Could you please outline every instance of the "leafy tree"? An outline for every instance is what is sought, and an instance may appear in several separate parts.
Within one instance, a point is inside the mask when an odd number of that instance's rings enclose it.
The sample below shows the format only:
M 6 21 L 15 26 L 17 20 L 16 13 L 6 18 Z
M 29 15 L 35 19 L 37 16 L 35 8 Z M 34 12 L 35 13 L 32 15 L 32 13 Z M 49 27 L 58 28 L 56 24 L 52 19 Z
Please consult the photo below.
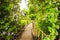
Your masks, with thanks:
M 29 7 L 28 14 L 27 15 L 29 15 L 29 17 L 30 19 L 34 19 L 36 23 L 37 22 L 37 24 L 36 25 L 38 25 L 38 26 L 36 26 L 37 28 L 40 31 L 40 34 L 41 34 L 40 37 L 41 39 L 40 40 L 54 40 L 56 36 L 57 33 L 57 30 L 56 30 L 57 29 L 58 15 L 59 15 L 59 10 L 58 10 L 59 8 L 60 7 L 59 4 L 60 4 L 60 1 L 59 0 L 29 0 L 29 4 L 28 7 Z M 43 34 L 43 36 L 41 36 Z M 42 32 L 43 32 L 43 33 Z M 42 34 L 41 33 L 42 33 Z
M 17 28 L 21 27 L 20 26 L 20 16 L 19 11 L 20 11 L 18 3 L 21 1 L 19 0 L 0 0 L 0 40 L 7 40 L 11 40 L 13 36 L 15 36 L 17 34 L 18 30 L 21 30 Z M 3 39 L 1 39 L 1 38 L 2 38 Z

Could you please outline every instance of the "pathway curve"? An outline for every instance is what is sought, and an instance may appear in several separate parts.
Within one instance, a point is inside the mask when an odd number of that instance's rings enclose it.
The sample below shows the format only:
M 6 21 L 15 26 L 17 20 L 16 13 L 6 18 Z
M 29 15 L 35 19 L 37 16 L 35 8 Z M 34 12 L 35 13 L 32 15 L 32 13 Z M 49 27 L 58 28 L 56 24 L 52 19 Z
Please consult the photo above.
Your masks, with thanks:
M 22 34 L 21 38 L 18 40 L 33 40 L 32 34 L 31 31 L 32 33 L 33 24 L 31 22 L 25 29 L 23 33 Z

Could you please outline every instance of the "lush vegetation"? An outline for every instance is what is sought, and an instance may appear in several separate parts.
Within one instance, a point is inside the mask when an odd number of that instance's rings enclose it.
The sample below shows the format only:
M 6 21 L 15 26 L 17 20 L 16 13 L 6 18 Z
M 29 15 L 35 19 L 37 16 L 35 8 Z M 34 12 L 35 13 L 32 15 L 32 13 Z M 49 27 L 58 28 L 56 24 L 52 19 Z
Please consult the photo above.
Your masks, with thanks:
M 39 36 L 40 40 L 52 40 L 56 39 L 56 37 L 59 33 L 57 30 L 59 29 L 60 31 L 59 26 L 59 19 L 60 19 L 58 15 L 59 15 L 60 11 L 59 13 L 60 9 L 60 5 L 59 7 L 60 3 L 60 1 L 58 0 L 30 0 L 29 3 L 28 7 L 28 11 L 27 15 L 30 15 L 28 16 L 31 20 L 35 20 L 36 24 L 36 27 L 39 33 Z M 59 34 L 59 36 L 60 36 L 60 35 Z
M 0 0 L 0 40 L 10 40 L 14 37 L 13 36 L 15 37 L 18 32 L 18 30 L 22 30 L 17 28 L 20 28 L 20 23 L 21 25 L 20 18 L 21 18 L 19 13 L 20 9 L 18 3 L 21 1 L 19 0 Z
M 60 37 L 60 29 L 59 28 L 60 28 L 60 0 L 29 0 L 28 9 L 27 10 L 22 10 L 21 12 L 18 4 L 20 2 L 20 0 L 0 0 L 0 40 L 12 40 L 13 37 L 15 37 L 17 33 L 19 33 L 22 30 L 22 28 L 24 28 L 24 26 L 31 22 L 31 20 L 33 20 L 33 22 L 35 22 L 35 26 L 38 31 L 37 32 L 38 32 L 38 35 L 37 36 L 39 36 L 40 39 L 39 40 L 55 40 L 56 39 L 56 36 Z M 37 40 L 38 40 L 38 39 Z

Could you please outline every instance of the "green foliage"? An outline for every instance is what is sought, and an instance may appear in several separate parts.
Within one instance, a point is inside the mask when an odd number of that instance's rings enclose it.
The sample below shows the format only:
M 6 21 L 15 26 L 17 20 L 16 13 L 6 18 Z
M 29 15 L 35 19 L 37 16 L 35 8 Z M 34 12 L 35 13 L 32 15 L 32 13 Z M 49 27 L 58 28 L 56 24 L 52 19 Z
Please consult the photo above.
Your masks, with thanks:
M 60 25 L 60 21 L 59 20 L 60 20 L 60 0 L 29 0 L 29 4 L 28 4 L 28 10 L 26 11 L 26 10 L 23 10 L 24 14 L 27 14 L 24 16 L 21 15 L 23 13 L 19 14 L 20 9 L 18 4 L 20 2 L 20 0 L 0 0 L 0 38 L 4 38 L 3 40 L 11 40 L 13 38 L 13 36 L 16 36 L 17 33 L 18 33 L 18 31 L 21 31 L 22 29 L 20 28 L 21 26 L 25 26 L 26 24 L 31 22 L 31 20 L 34 20 L 35 21 L 37 26 L 36 27 L 39 31 L 38 31 L 40 34 L 39 35 L 41 39 L 40 40 L 54 40 L 56 36 L 57 30 L 56 30 L 57 29 L 57 24 L 59 26 Z M 29 21 L 28 20 L 24 20 L 24 19 L 29 19 Z M 43 33 L 43 36 L 42 36 Z M 2 40 L 2 39 L 1 40 Z
M 13 36 L 15 36 L 17 33 L 18 32 L 18 29 L 20 26 L 21 23 L 20 23 L 19 15 L 20 15 L 19 12 L 20 11 L 18 3 L 19 3 L 19 0 L 0 0 L 0 40 L 2 40 L 3 39 L 3 40 L 11 40 Z M 1 39 L 2 38 L 2 39 Z M 4 39 L 3 38 L 4 38 Z
M 41 36 L 41 40 L 54 40 L 56 36 L 57 30 L 56 29 L 57 29 L 57 23 L 59 19 L 58 19 L 58 17 L 60 18 L 58 15 L 59 15 L 59 8 L 60 6 L 59 5 L 60 4 L 60 1 L 59 0 L 44 0 L 42 1 L 42 0 L 31 0 L 29 1 L 29 5 L 28 6 L 29 8 L 28 8 L 29 9 L 27 15 L 29 15 L 29 18 L 32 20 L 32 19 L 35 20 L 35 22 L 37 22 L 37 24 L 36 25 L 38 25 L 38 26 L 36 26 L 39 31 L 40 31 L 40 34 L 41 32 L 44 32 L 40 35 Z M 41 35 L 43 34 L 43 39 Z M 45 33 L 43 34 L 43 33 Z M 40 31 L 41 30 L 41 31 Z M 45 35 L 44 35 L 45 34 Z
M 21 26 L 23 27 L 29 23 L 30 22 L 32 21 L 29 20 L 21 20 Z

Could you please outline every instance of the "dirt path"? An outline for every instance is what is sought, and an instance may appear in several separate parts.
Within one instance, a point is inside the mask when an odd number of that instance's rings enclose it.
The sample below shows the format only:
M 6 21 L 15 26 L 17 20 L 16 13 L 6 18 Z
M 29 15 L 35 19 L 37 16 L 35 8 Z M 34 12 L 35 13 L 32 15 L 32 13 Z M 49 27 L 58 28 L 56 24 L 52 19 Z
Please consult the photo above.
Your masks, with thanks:
M 32 34 L 31 31 L 33 27 L 32 23 L 30 23 L 25 29 L 25 30 L 22 34 L 21 38 L 18 40 L 33 40 Z

